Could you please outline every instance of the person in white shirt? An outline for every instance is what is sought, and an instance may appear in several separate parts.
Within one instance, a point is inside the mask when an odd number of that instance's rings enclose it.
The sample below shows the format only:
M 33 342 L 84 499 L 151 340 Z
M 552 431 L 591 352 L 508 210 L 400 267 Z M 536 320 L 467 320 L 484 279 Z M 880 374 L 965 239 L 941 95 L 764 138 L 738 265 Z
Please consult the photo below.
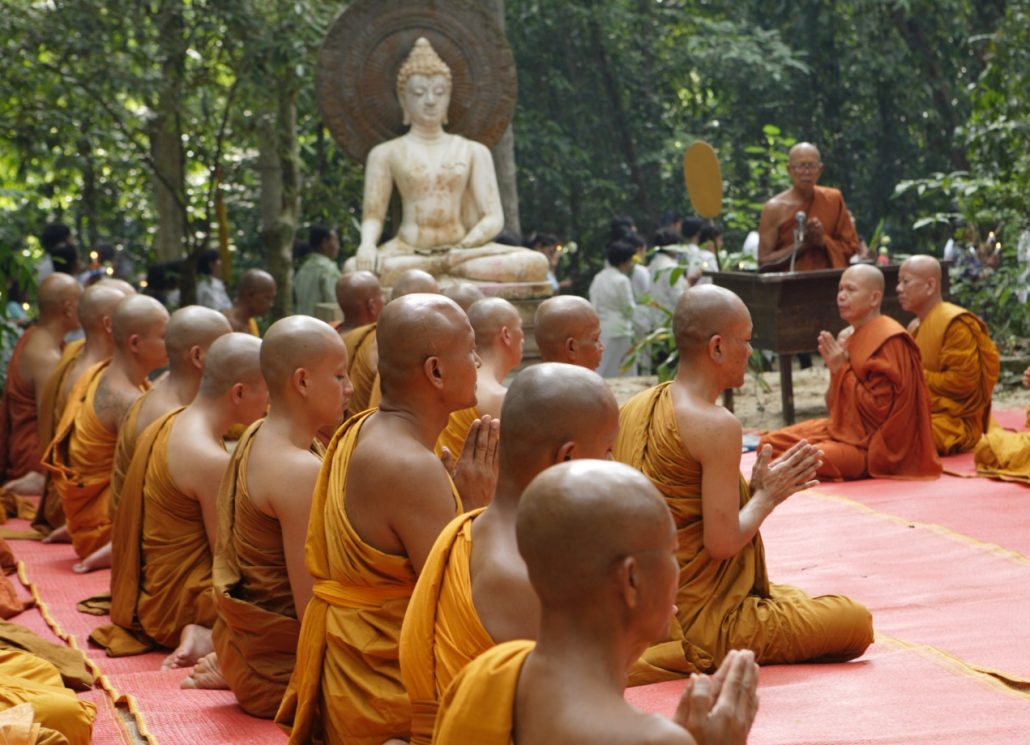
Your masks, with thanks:
M 232 301 L 229 296 L 222 277 L 222 264 L 220 252 L 215 249 L 209 249 L 202 254 L 198 261 L 197 268 L 197 304 L 220 312 L 232 307 Z
M 637 309 L 629 276 L 636 251 L 634 244 L 624 240 L 615 240 L 606 249 L 607 265 L 593 278 L 589 291 L 589 298 L 599 317 L 601 328 L 601 340 L 605 349 L 597 372 L 604 377 L 618 377 L 625 374 L 636 375 L 635 362 L 625 373 L 621 370 L 623 359 L 632 346 L 634 331 L 634 317 Z

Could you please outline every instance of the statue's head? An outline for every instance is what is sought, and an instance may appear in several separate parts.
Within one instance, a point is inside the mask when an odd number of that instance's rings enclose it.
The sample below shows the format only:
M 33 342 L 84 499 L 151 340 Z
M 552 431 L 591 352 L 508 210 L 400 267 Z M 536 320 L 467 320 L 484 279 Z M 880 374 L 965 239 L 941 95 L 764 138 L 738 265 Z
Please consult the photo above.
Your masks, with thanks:
M 424 37 L 420 37 L 399 70 L 397 78 L 397 95 L 404 114 L 404 124 L 411 124 L 413 114 L 418 118 L 438 119 L 446 125 L 452 79 L 450 69 Z

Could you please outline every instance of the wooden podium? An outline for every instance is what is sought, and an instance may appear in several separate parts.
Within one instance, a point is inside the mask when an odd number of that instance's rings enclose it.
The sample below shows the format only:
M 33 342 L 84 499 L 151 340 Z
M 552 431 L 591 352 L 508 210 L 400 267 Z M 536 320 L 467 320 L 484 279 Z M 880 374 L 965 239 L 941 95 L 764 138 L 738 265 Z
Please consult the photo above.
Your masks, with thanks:
M 733 291 L 744 301 L 751 313 L 754 328 L 752 343 L 753 348 L 772 351 L 777 354 L 781 381 L 782 415 L 786 424 L 794 424 L 794 407 L 792 383 L 792 358 L 798 353 L 817 353 L 818 332 L 825 330 L 837 334 L 845 325 L 838 315 L 836 297 L 842 268 L 795 273 L 707 272 L 714 284 Z M 898 301 L 896 290 L 899 265 L 881 266 L 886 282 L 882 311 L 906 326 L 914 316 L 902 310 Z M 945 300 L 949 297 L 948 263 L 942 263 L 942 290 Z M 727 391 L 726 404 L 732 411 L 732 391 Z

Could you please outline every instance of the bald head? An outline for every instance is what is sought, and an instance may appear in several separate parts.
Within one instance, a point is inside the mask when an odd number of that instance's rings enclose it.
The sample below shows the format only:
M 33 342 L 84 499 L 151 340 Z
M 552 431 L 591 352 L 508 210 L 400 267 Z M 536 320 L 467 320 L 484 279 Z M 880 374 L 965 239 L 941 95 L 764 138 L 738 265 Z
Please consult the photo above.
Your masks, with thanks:
M 135 335 L 146 335 L 157 326 L 167 324 L 169 317 L 168 312 L 162 304 L 155 299 L 148 296 L 136 294 L 123 298 L 118 304 L 112 317 L 112 333 L 116 347 L 122 347 Z
M 941 266 L 939 262 L 935 257 L 927 255 L 917 255 L 909 258 L 902 265 L 901 269 L 910 273 L 923 280 L 934 280 L 939 288 L 942 276 Z
M 521 325 L 521 318 L 516 308 L 507 300 L 500 298 L 487 298 L 475 302 L 466 309 L 467 314 L 475 334 L 477 350 L 487 351 L 492 348 L 503 329 L 513 330 Z
M 898 299 L 903 309 L 917 315 L 921 320 L 938 304 L 942 301 L 942 272 L 940 264 L 935 257 L 924 255 L 916 255 L 906 260 L 899 269 L 897 289 Z
M 587 338 L 595 331 L 599 334 L 600 329 L 598 316 L 592 305 L 582 297 L 570 295 L 562 295 L 547 299 L 537 307 L 534 323 L 534 334 L 541 356 L 545 361 L 568 362 L 595 369 L 600 360 L 600 352 L 596 356 L 596 361 L 592 366 L 570 356 L 570 343 Z
M 474 284 L 467 282 L 459 282 L 451 285 L 444 289 L 442 294 L 447 297 L 453 300 L 464 310 L 468 312 L 471 306 L 485 297 L 481 290 Z
M 790 148 L 788 155 L 790 159 L 806 160 L 813 159 L 817 162 L 821 162 L 821 155 L 819 150 L 814 144 L 807 142 L 799 142 Z
M 856 282 L 872 291 L 883 293 L 885 288 L 885 281 L 882 271 L 877 267 L 871 264 L 863 264 L 859 263 L 849 267 L 842 275 L 841 280 L 850 279 Z
M 274 293 L 276 289 L 276 283 L 271 274 L 263 270 L 257 269 L 249 269 L 244 274 L 241 279 L 239 286 L 239 294 L 244 295 L 251 293 L 255 293 L 271 291 Z
M 45 322 L 49 319 L 71 312 L 71 318 L 75 318 L 75 312 L 82 289 L 76 279 L 69 274 L 54 272 L 46 277 L 39 286 L 37 298 L 41 322 Z
M 170 367 L 173 374 L 186 370 L 199 369 L 193 363 L 195 356 L 198 362 L 203 360 L 211 344 L 218 338 L 232 331 L 230 324 L 223 314 L 212 309 L 196 305 L 191 305 L 176 310 L 171 316 L 167 327 L 165 341 Z
M 391 291 L 390 298 L 391 302 L 406 295 L 420 293 L 438 294 L 440 290 L 437 282 L 433 276 L 423 270 L 412 269 L 404 272 L 398 277 Z
M 98 282 L 88 288 L 83 292 L 78 304 L 78 317 L 81 325 L 87 335 L 103 331 L 106 319 L 111 319 L 118 304 L 127 296 L 120 288 L 102 282 Z
M 343 348 L 343 342 L 338 333 L 326 323 L 313 317 L 304 315 L 294 315 L 281 319 L 270 326 L 263 339 L 260 354 L 261 370 L 274 400 L 289 382 L 295 370 L 299 368 L 310 368 L 325 358 L 333 351 Z
M 399 391 L 413 375 L 420 374 L 427 359 L 459 353 L 464 346 L 474 347 L 474 336 L 466 314 L 452 301 L 440 295 L 416 293 L 393 300 L 386 305 L 377 323 L 376 332 L 379 357 L 378 366 L 384 396 Z
M 135 288 L 128 282 L 124 280 L 112 277 L 104 276 L 95 283 L 97 285 L 104 285 L 116 288 L 123 292 L 123 294 L 128 295 L 136 294 Z
M 218 337 L 211 345 L 207 354 L 198 395 L 210 399 L 223 397 L 237 383 L 251 384 L 262 379 L 260 360 L 261 340 L 249 334 L 234 332 Z
M 350 325 L 363 325 L 376 321 L 383 306 L 381 285 L 375 275 L 367 270 L 342 274 L 336 283 L 335 290 L 337 302 L 344 316 L 345 322 Z
M 870 264 L 854 264 L 841 275 L 837 296 L 838 311 L 842 319 L 857 329 L 879 314 L 885 286 L 883 274 L 878 268 Z
M 579 612 L 599 602 L 623 559 L 668 546 L 670 553 L 675 547 L 675 534 L 672 519 L 663 498 L 646 476 L 632 467 L 612 461 L 575 460 L 550 467 L 535 477 L 526 489 L 519 504 L 517 523 L 518 546 L 527 566 L 531 582 L 545 611 Z M 674 589 L 675 571 L 669 569 L 669 579 Z
M 739 324 L 750 321 L 750 313 L 739 297 L 729 290 L 709 284 L 689 288 L 681 296 L 677 303 L 673 319 L 673 332 L 677 349 L 683 359 L 689 359 L 706 349 L 713 336 L 730 334 Z

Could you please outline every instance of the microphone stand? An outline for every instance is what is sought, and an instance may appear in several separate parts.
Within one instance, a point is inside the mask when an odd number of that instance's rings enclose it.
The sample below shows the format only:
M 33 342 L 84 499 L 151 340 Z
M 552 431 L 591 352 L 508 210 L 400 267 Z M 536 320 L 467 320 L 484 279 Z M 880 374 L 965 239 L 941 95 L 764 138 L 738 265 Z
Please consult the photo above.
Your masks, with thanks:
M 795 228 L 793 246 L 791 255 L 789 271 L 794 273 L 795 269 L 795 264 L 796 256 L 802 240 L 801 233 L 803 229 Z

